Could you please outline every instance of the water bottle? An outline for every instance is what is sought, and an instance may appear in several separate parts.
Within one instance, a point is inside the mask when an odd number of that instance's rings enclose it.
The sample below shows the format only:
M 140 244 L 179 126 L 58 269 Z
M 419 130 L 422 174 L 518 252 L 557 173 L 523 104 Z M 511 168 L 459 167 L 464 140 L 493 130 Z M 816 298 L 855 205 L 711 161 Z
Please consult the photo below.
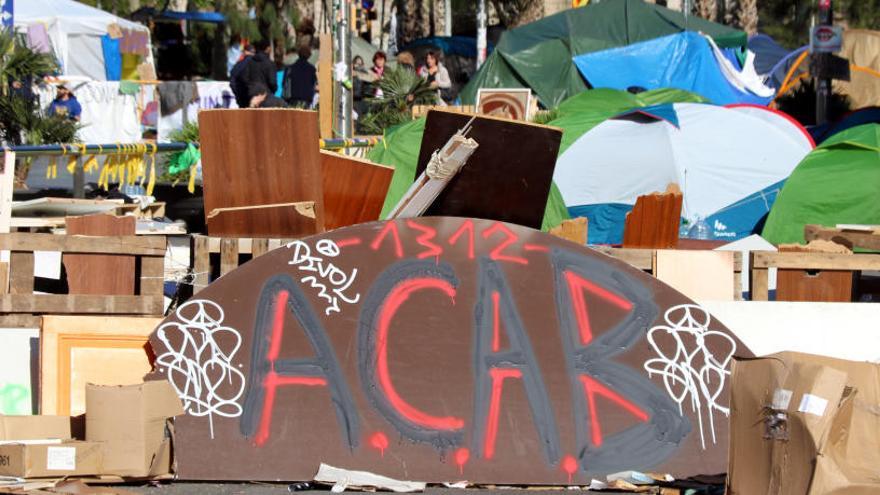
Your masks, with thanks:
M 688 238 L 690 229 L 691 226 L 688 220 L 682 217 L 680 224 L 679 234 L 679 238 Z
M 697 216 L 695 221 L 693 225 L 690 229 L 687 236 L 691 239 L 704 240 L 709 240 L 711 237 L 711 233 L 710 228 L 706 221 L 701 217 Z

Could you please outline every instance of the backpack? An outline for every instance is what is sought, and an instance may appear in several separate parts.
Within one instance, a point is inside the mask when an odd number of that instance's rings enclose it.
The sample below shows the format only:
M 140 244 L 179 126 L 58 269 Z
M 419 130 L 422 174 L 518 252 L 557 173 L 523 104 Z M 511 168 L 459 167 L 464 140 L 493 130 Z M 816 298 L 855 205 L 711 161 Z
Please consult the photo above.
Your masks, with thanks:
M 290 102 L 293 97 L 293 78 L 291 73 L 292 65 L 287 65 L 289 66 L 285 66 L 283 75 L 282 80 L 282 91 L 281 98 L 287 102 Z

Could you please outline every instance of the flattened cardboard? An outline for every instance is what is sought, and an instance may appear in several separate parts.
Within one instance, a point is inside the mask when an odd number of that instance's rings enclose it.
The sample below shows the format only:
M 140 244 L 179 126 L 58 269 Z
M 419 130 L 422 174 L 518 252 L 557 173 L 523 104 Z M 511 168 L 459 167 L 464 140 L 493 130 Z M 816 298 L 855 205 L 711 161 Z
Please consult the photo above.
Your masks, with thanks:
M 44 478 L 49 477 L 58 478 L 68 476 L 96 475 L 101 473 L 103 458 L 103 446 L 100 442 L 67 441 L 59 443 L 23 444 L 17 443 L 0 445 L 0 476 L 10 476 L 24 478 Z
M 100 441 L 105 443 L 106 457 L 103 474 L 127 477 L 152 477 L 168 474 L 171 468 L 171 436 L 167 426 L 169 418 L 182 414 L 183 410 L 177 395 L 169 383 L 165 381 L 149 381 L 141 384 L 126 386 L 99 386 L 88 384 L 86 391 L 86 440 L 91 441 Z
M 880 365 L 842 360 L 798 353 L 785 352 L 759 359 L 735 361 L 731 405 L 731 432 L 728 489 L 730 495 L 796 494 L 821 495 L 833 493 L 864 494 L 880 492 L 880 478 L 877 474 L 880 458 L 877 442 L 880 420 Z
M 0 441 L 32 440 L 41 439 L 59 439 L 66 440 L 71 438 L 71 418 L 67 416 L 34 415 L 36 416 L 0 416 Z

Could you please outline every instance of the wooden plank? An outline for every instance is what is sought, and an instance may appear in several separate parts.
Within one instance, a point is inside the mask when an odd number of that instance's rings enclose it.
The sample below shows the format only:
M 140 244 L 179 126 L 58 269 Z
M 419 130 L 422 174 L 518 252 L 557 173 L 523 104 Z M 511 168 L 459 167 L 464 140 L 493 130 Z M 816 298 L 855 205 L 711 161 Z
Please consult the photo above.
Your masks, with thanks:
M 256 258 L 265 254 L 269 251 L 269 239 L 263 238 L 253 239 L 251 251 L 253 258 Z
M 121 251 L 116 254 L 96 254 L 64 253 L 62 260 L 67 273 L 69 294 L 134 295 L 136 286 L 135 273 L 135 257 Z M 91 215 L 66 218 L 66 230 L 69 235 L 118 236 L 135 236 L 136 220 L 133 216 L 116 216 L 104 214 Z
M 0 295 L 9 293 L 9 262 L 0 262 Z
M 13 213 L 18 216 L 60 217 L 88 215 L 100 213 L 111 213 L 124 205 L 124 200 L 88 199 L 45 197 L 31 200 L 14 202 L 12 206 Z
M 192 280 L 194 294 L 205 288 L 209 284 L 211 272 L 210 263 L 210 251 L 208 247 L 209 241 L 209 237 L 198 235 L 192 236 L 191 253 L 193 271 Z
M 34 256 L 33 252 L 12 252 L 10 256 L 10 294 L 32 294 L 34 290 Z
M 104 385 L 122 385 L 140 383 L 144 374 L 150 371 L 152 365 L 148 343 L 148 336 L 162 320 L 158 318 L 90 316 L 52 316 L 42 317 L 41 336 L 41 414 L 75 415 L 84 413 L 84 391 L 86 382 Z
M 477 116 L 473 121 L 467 137 L 475 139 L 479 146 L 462 169 L 449 183 L 426 212 L 424 216 L 455 216 L 504 221 L 537 229 L 541 226 L 562 133 L 558 128 L 489 117 Z M 467 124 L 472 116 L 450 112 L 433 110 L 428 114 L 420 149 L 416 177 L 424 172 L 434 151 L 442 148 L 453 135 Z
M 221 256 L 220 267 L 220 275 L 223 276 L 238 267 L 238 244 L 236 239 L 226 238 L 221 241 L 220 258 Z
M 323 230 L 323 200 L 317 112 L 294 109 L 253 109 L 225 110 L 206 110 L 199 113 L 203 175 L 204 205 L 206 214 L 218 209 L 314 201 L 316 231 Z M 272 225 L 296 225 L 301 217 L 296 210 L 288 208 L 244 210 L 238 214 L 249 220 L 225 222 L 219 216 L 207 219 L 208 234 L 215 236 L 258 237 L 275 235 L 270 231 L 259 228 L 264 221 Z M 276 235 L 299 235 L 300 232 L 285 231 Z
M 734 253 L 729 251 L 700 251 L 656 250 L 654 276 L 658 279 L 692 299 L 698 301 L 734 301 L 734 288 L 735 284 L 734 269 Z
M 638 197 L 633 208 L 626 216 L 624 232 L 623 246 L 629 248 L 647 248 L 668 249 L 675 248 L 678 242 L 678 233 L 682 204 L 682 195 L 675 185 L 671 185 L 665 193 L 654 193 Z
M 344 156 L 337 153 L 322 151 L 321 156 L 325 218 L 324 225 L 329 230 L 365 222 L 378 220 L 394 172 L 393 168 L 366 160 Z
M 560 225 L 550 229 L 549 233 L 553 235 L 570 241 L 580 245 L 586 245 L 588 236 L 588 220 L 584 217 L 579 217 L 574 219 L 564 220 Z
M 164 292 L 164 257 L 145 257 L 141 257 L 140 295 L 155 295 L 162 296 Z
M 614 248 L 607 246 L 595 246 L 590 248 L 618 259 L 640 270 L 649 271 L 653 271 L 653 256 L 654 250 L 650 249 L 622 248 Z
M 774 252 L 761 251 L 753 253 L 752 264 L 753 268 L 766 268 L 770 267 L 809 270 L 880 270 L 880 255 L 860 254 L 813 253 L 791 252 Z
M 319 43 L 322 48 L 319 53 L 319 57 L 317 70 L 318 80 L 318 91 L 321 103 L 318 108 L 319 116 L 319 127 L 320 137 L 324 139 L 328 139 L 333 137 L 334 103 L 332 70 L 333 58 L 332 38 L 331 34 L 319 34 Z
M 804 237 L 807 242 L 818 239 L 831 241 L 844 246 L 850 249 L 857 248 L 872 250 L 880 250 L 880 227 L 871 231 L 860 231 L 825 227 L 818 225 L 806 225 L 804 231 Z
M 30 314 L 0 314 L 0 328 L 40 328 L 41 316 Z
M 10 232 L 10 224 L 11 220 L 15 171 L 15 152 L 5 149 L 2 169 L 0 169 L 0 233 L 6 233 Z
M 0 234 L 0 250 L 25 251 L 60 251 L 66 253 L 115 254 L 122 252 L 133 255 L 142 255 L 165 256 L 165 238 L 153 236 L 148 237 L 126 236 L 104 236 L 61 235 L 25 233 Z
M 314 202 L 300 202 L 241 207 L 219 208 L 213 210 L 208 214 L 209 231 L 214 226 L 217 231 L 229 232 L 223 237 L 238 237 L 240 232 L 247 232 L 251 235 L 259 237 L 272 237 L 296 235 L 301 236 L 311 235 L 317 233 L 319 229 L 316 216 Z
M 18 294 L 0 295 L 0 313 L 48 313 L 71 314 L 140 314 L 159 315 L 163 313 L 163 300 L 162 296 L 92 295 L 46 294 Z
M 750 278 L 750 292 L 751 300 L 756 301 L 765 301 L 769 300 L 769 272 L 766 266 L 759 266 L 756 262 L 759 254 L 763 254 L 766 252 L 754 252 L 753 250 L 750 254 L 752 268 Z

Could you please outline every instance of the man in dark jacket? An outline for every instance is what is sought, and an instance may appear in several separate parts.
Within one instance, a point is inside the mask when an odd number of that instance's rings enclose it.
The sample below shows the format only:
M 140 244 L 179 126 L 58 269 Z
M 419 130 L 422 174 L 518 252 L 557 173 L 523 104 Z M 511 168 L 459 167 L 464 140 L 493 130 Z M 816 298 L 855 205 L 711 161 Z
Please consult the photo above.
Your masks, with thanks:
M 244 77 L 246 69 L 255 53 L 254 47 L 248 43 L 243 51 L 241 60 L 235 63 L 230 71 L 230 86 L 239 108 L 248 108 L 250 99 L 248 92 L 248 87 L 247 82 Z
M 255 54 L 245 68 L 243 75 L 246 87 L 251 88 L 255 87 L 260 84 L 265 85 L 269 90 L 269 94 L 274 94 L 277 89 L 276 66 L 274 62 L 269 58 L 270 48 L 269 43 L 263 40 L 255 43 Z M 254 95 L 248 93 L 248 103 Z
M 310 108 L 314 98 L 317 81 L 316 68 L 307 61 L 311 55 L 311 50 L 307 45 L 303 45 L 298 50 L 298 60 L 293 64 L 289 66 L 285 69 L 283 84 L 283 91 L 282 95 L 290 106 Z

